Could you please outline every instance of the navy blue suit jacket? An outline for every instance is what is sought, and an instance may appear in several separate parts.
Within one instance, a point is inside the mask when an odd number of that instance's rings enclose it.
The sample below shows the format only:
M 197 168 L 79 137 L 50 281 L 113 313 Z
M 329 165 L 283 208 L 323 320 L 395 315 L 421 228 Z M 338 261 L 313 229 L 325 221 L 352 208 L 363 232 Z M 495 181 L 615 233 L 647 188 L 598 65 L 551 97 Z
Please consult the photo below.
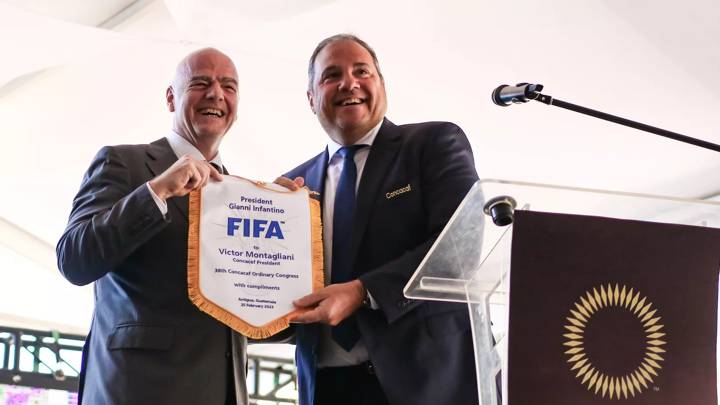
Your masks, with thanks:
M 82 285 L 94 282 L 95 306 L 91 328 L 84 349 L 81 375 L 80 398 L 83 404 L 182 404 L 224 405 L 228 383 L 230 335 L 228 328 L 196 308 L 188 298 L 186 265 L 187 259 L 188 197 L 168 199 L 168 215 L 163 217 L 144 183 L 163 172 L 178 159 L 164 138 L 151 144 L 114 146 L 101 149 L 90 166 L 74 201 L 68 225 L 57 246 L 58 264 L 63 275 L 74 284 Z M 236 382 L 240 389 L 240 404 L 244 403 L 244 338 L 233 335 L 237 352 Z
M 357 194 L 357 207 L 351 247 L 354 277 L 359 278 L 378 304 L 380 310 L 360 309 L 355 314 L 361 334 L 381 385 L 392 405 L 478 404 L 478 399 L 470 323 L 466 305 L 451 303 L 408 300 L 403 295 L 403 288 L 467 192 L 478 179 L 470 145 L 463 131 L 456 125 L 446 122 L 430 122 L 396 126 L 388 120 L 384 120 L 367 158 Z M 312 405 L 315 386 L 317 325 L 303 325 L 296 328 L 296 357 L 298 368 L 300 405 Z M 285 175 L 290 178 L 302 176 L 310 189 L 323 193 L 328 157 L 325 151 Z M 404 188 L 405 192 L 391 193 Z

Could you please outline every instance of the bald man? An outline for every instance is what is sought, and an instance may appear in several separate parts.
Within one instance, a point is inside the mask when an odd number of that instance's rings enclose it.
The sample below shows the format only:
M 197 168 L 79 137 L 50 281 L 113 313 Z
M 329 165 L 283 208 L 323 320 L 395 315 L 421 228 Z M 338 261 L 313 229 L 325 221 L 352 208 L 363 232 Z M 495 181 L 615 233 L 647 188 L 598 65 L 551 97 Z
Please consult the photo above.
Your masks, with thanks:
M 188 297 L 186 268 L 188 220 L 188 193 L 222 177 L 216 167 L 224 171 L 219 152 L 220 143 L 235 120 L 238 82 L 236 69 L 231 59 L 216 49 L 202 49 L 187 56 L 178 66 L 175 78 L 166 93 L 167 106 L 173 114 L 173 129 L 164 137 L 150 144 L 107 146 L 100 150 L 89 167 L 74 201 L 68 225 L 57 246 L 58 267 L 72 284 L 83 285 L 94 282 L 95 306 L 90 333 L 84 346 L 79 392 L 81 404 L 133 404 L 243 405 L 248 403 L 245 384 L 246 340 L 193 306 Z

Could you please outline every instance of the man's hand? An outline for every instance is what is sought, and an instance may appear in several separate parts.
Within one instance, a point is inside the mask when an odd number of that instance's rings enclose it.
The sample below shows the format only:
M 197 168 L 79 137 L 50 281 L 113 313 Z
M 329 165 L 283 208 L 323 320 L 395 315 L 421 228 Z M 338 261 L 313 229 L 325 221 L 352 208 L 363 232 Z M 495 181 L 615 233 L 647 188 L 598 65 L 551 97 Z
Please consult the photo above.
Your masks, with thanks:
M 275 179 L 274 183 L 285 187 L 292 191 L 295 191 L 299 189 L 304 186 L 304 177 L 297 177 L 293 180 L 282 176 Z
M 174 164 L 158 176 L 151 180 L 149 184 L 152 189 L 158 197 L 164 200 L 173 197 L 181 197 L 196 189 L 204 187 L 211 178 L 217 181 L 222 181 L 222 176 L 209 162 L 198 160 L 188 155 L 184 155 L 177 160 Z
M 349 282 L 337 284 L 332 284 L 316 292 L 294 301 L 293 304 L 299 309 L 310 309 L 307 311 L 288 320 L 293 323 L 311 323 L 318 322 L 335 326 L 355 312 L 361 305 L 366 295 L 366 291 L 360 280 L 357 279 Z

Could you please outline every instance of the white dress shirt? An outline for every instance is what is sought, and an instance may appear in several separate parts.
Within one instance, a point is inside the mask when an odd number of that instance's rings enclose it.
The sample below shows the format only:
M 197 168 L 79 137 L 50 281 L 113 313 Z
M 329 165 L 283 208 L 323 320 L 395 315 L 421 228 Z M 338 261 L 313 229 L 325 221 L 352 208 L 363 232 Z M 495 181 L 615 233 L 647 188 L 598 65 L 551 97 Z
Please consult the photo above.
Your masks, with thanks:
M 324 187 L 323 206 L 323 238 L 325 270 L 324 274 L 327 285 L 331 281 L 332 261 L 332 248 L 334 201 L 340 175 L 343 168 L 343 157 L 336 153 L 342 146 L 330 139 L 327 146 L 329 158 Z M 355 365 L 359 364 L 369 359 L 366 347 L 361 338 L 350 352 L 346 351 L 332 339 L 330 326 L 322 324 L 320 341 L 318 347 L 318 367 L 337 367 Z M 368 147 L 360 148 L 353 157 L 357 168 L 357 181 L 355 187 L 356 193 L 358 188 L 366 161 L 373 143 L 383 122 L 381 121 L 355 144 L 359 145 L 368 145 Z
M 178 159 L 184 155 L 188 155 L 198 160 L 204 161 L 206 160 L 202 153 L 193 145 L 187 140 L 172 130 L 166 137 L 171 148 Z M 167 202 L 158 197 L 147 181 L 146 185 L 152 197 L 164 217 L 168 212 Z M 223 168 L 220 152 L 209 162 L 215 164 L 219 167 Z

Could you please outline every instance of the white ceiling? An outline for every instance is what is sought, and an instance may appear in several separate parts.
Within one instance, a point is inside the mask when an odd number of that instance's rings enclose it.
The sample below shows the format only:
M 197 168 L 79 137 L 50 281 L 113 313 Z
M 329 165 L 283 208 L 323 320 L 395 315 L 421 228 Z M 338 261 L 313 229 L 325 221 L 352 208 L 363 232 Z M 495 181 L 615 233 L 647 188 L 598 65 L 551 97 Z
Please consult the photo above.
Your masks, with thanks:
M 0 0 L 0 132 L 5 153 L 0 162 L 0 178 L 4 189 L 0 203 L 0 245 L 9 252 L 1 263 L 0 321 L 3 313 L 55 324 L 77 331 L 87 329 L 92 303 L 91 291 L 70 286 L 51 267 L 53 247 L 65 225 L 72 198 L 94 153 L 104 144 L 149 142 L 163 136 L 170 126 L 170 114 L 165 110 L 164 93 L 178 59 L 193 49 L 210 44 L 226 52 L 237 62 L 241 84 L 238 119 L 223 145 L 223 158 L 232 172 L 246 177 L 270 180 L 320 151 L 326 138 L 306 104 L 306 61 L 318 40 L 338 32 L 356 33 L 376 48 L 386 80 L 389 102 L 388 117 L 396 123 L 445 119 L 462 125 L 472 142 L 480 176 L 690 197 L 710 196 L 720 192 L 718 154 L 538 103 L 502 108 L 492 105 L 489 95 L 496 86 L 526 81 L 545 84 L 545 93 L 562 100 L 590 107 L 720 144 L 720 6 L 714 0 L 633 0 L 520 0 L 512 1 L 368 0 L 364 2 L 334 0 L 164 0 L 86 2 L 78 0 Z M 64 311 L 50 310 L 63 301 Z

